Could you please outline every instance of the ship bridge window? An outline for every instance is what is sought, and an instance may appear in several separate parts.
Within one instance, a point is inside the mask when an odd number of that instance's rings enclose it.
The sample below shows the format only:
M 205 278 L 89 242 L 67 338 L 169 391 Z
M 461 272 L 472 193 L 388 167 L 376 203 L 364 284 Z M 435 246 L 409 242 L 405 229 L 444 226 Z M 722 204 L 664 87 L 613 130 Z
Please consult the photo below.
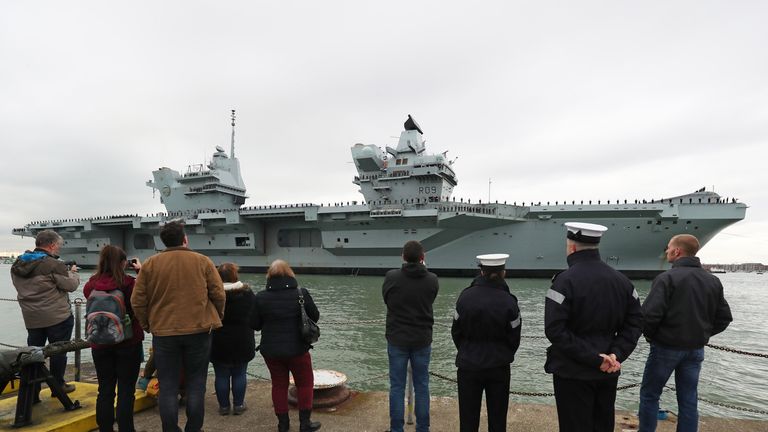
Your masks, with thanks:
M 236 237 L 235 239 L 235 243 L 237 247 L 251 247 L 250 238 L 246 236 L 247 237 Z
M 133 243 L 134 249 L 155 249 L 155 244 L 153 235 L 140 233 L 134 235 L 133 239 Z
M 318 229 L 306 228 L 308 229 L 282 229 L 278 231 L 278 245 L 281 247 L 321 247 L 322 243 L 320 230 Z

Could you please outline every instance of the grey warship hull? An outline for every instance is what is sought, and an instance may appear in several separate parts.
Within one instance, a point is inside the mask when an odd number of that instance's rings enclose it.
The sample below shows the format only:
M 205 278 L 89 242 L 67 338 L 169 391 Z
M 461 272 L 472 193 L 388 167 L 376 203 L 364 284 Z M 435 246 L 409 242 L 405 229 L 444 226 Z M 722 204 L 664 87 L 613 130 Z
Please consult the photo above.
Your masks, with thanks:
M 235 262 L 245 271 L 262 271 L 276 258 L 287 260 L 296 271 L 308 273 L 381 274 L 400 265 L 402 244 L 410 240 L 419 240 L 427 251 L 427 266 L 440 275 L 471 275 L 477 273 L 476 256 L 485 253 L 508 253 L 507 270 L 510 276 L 548 277 L 566 267 L 563 222 L 592 222 L 609 227 L 600 247 L 603 261 L 631 277 L 652 277 L 668 268 L 662 250 L 671 236 L 684 233 L 694 234 L 704 245 L 724 228 L 744 218 L 747 206 L 703 189 L 688 194 L 660 200 L 608 201 L 604 203 L 562 202 L 525 205 L 458 201 L 450 196 L 458 180 L 445 154 L 427 154 L 422 130 L 409 115 L 396 148 L 357 144 L 350 148 L 358 174 L 353 179 L 365 200 L 360 204 L 329 206 L 312 204 L 243 206 L 247 197 L 234 148 L 234 110 L 232 114 L 232 146 L 229 154 L 218 146 L 209 164 L 191 166 L 184 175 L 168 168 L 157 169 L 147 185 L 158 191 L 167 212 L 143 216 L 131 215 L 33 222 L 13 230 L 13 234 L 30 237 L 45 229 L 54 229 L 66 240 L 60 252 L 63 259 L 76 261 L 81 267 L 95 267 L 100 249 L 107 244 L 121 246 L 129 255 L 144 259 L 165 248 L 158 234 L 164 222 L 180 219 L 186 223 L 190 248 L 209 256 L 215 263 Z
M 554 205 L 520 206 L 500 204 L 476 204 L 442 202 L 428 208 L 407 210 L 386 215 L 377 215 L 366 205 L 332 206 L 305 205 L 248 207 L 236 210 L 201 213 L 185 219 L 191 248 L 208 256 L 216 263 L 235 262 L 245 271 L 261 272 L 275 259 L 286 259 L 299 273 L 380 274 L 399 265 L 402 245 L 409 240 L 420 240 L 427 250 L 427 266 L 438 274 L 459 276 L 475 274 L 477 270 L 475 256 L 490 251 L 511 254 L 507 264 L 510 276 L 548 277 L 566 267 L 562 224 L 567 221 L 582 221 L 605 225 L 610 229 L 600 245 L 603 260 L 631 277 L 649 278 L 668 268 L 661 252 L 671 235 L 683 233 L 695 234 L 704 245 L 721 230 L 744 217 L 746 206 L 740 203 L 699 203 L 697 198 L 680 198 L 661 202 L 633 204 Z M 159 237 L 160 225 L 166 221 L 185 216 L 180 214 L 109 217 L 97 219 L 39 222 L 14 230 L 14 234 L 30 236 L 43 229 L 54 229 L 64 237 L 65 243 L 61 250 L 62 258 L 76 261 L 83 267 L 96 266 L 99 250 L 106 244 L 119 245 L 130 255 L 144 259 L 164 248 Z

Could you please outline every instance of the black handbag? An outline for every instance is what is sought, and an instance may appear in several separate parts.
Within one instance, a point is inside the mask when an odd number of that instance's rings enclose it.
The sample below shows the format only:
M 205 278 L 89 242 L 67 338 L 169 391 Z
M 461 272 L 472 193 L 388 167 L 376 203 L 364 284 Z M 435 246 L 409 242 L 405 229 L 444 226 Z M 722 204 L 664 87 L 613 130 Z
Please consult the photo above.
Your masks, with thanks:
M 320 336 L 320 330 L 318 325 L 307 314 L 304 305 L 304 298 L 300 287 L 297 287 L 298 293 L 298 301 L 300 306 L 301 316 L 301 335 L 304 342 L 311 345 L 317 342 Z

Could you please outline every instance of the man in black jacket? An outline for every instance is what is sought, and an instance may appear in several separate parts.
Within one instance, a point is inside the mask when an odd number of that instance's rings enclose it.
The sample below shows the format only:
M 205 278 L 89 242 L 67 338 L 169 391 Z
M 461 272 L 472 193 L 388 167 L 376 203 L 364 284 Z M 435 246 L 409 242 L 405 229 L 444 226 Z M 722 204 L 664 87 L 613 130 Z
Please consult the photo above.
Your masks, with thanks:
M 712 336 L 724 331 L 732 320 L 730 308 L 724 297 L 723 288 L 719 279 L 702 268 L 699 258 L 695 256 L 700 246 L 696 237 L 685 233 L 671 238 L 665 251 L 667 259 L 673 267 L 654 279 L 651 290 L 642 307 L 645 321 L 643 331 L 651 345 L 640 391 L 639 431 L 656 431 L 659 398 L 664 386 L 674 370 L 678 405 L 678 431 L 696 431 L 698 422 L 697 401 L 697 390 L 699 374 L 704 355 L 704 346 Z
M 387 272 L 382 288 L 383 298 L 387 308 L 386 329 L 387 348 L 389 363 L 390 389 L 389 401 L 390 409 L 390 432 L 402 432 L 404 424 L 404 400 L 408 361 L 411 364 L 415 396 L 416 432 L 428 432 L 430 424 L 429 415 L 429 376 L 428 372 L 431 353 L 433 318 L 433 304 L 439 289 L 438 280 L 435 274 L 428 271 L 424 264 L 425 253 L 422 245 L 417 241 L 409 241 L 404 245 L 402 255 L 404 263 L 400 269 L 394 269 Z
M 521 332 L 521 320 L 517 299 L 510 291 L 504 280 L 507 254 L 487 254 L 476 257 L 480 262 L 481 273 L 468 288 L 464 289 L 457 300 L 451 332 L 453 341 L 458 350 L 456 358 L 459 404 L 460 432 L 478 432 L 482 397 L 485 391 L 488 422 L 488 431 L 493 432 L 503 432 L 507 430 L 506 425 L 509 397 L 510 377 L 510 365 L 520 344 Z
M 547 349 L 546 372 L 552 373 L 560 431 L 613 432 L 615 423 L 614 410 L 617 383 L 621 364 L 633 351 L 641 333 L 642 317 L 638 295 L 629 279 L 602 261 L 597 247 L 606 227 L 594 224 L 569 222 L 565 224 L 567 231 L 567 260 L 569 268 L 555 276 L 545 298 L 545 333 L 552 345 Z

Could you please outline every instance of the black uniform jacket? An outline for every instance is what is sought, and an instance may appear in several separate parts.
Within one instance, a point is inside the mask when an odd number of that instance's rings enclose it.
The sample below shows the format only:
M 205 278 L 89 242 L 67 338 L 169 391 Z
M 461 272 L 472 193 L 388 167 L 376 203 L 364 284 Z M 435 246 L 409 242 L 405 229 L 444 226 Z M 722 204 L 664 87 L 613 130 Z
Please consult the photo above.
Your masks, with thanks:
M 480 275 L 473 281 L 472 285 L 462 291 L 457 301 L 451 332 L 454 343 L 457 348 L 456 367 L 468 370 L 480 370 L 508 365 L 513 362 L 515 354 L 520 344 L 522 322 L 516 297 L 510 293 L 508 286 L 503 280 L 491 281 Z
M 289 277 L 275 277 L 267 280 L 266 289 L 257 293 L 253 316 L 253 328 L 261 331 L 260 350 L 263 356 L 272 358 L 277 357 L 293 357 L 306 353 L 312 346 L 305 343 L 301 336 L 301 319 L 296 278 Z M 317 322 L 319 318 L 319 312 L 307 289 L 301 288 L 304 299 L 304 305 L 308 317 Z
M 650 341 L 668 348 L 686 350 L 701 348 L 707 343 L 710 337 L 725 330 L 732 320 L 730 308 L 724 297 L 723 287 L 719 279 L 702 268 L 698 257 L 683 257 L 676 260 L 669 271 L 663 273 L 654 279 L 651 290 L 642 307 L 644 318 L 644 334 Z
M 567 256 L 569 269 L 556 275 L 545 299 L 545 333 L 552 345 L 547 349 L 546 372 L 570 379 L 593 380 L 615 378 L 620 372 L 609 374 L 599 370 L 602 360 L 599 354 L 615 354 L 619 362 L 626 360 L 634 349 L 641 333 L 642 317 L 638 295 L 629 279 L 603 262 L 597 250 L 582 250 Z

